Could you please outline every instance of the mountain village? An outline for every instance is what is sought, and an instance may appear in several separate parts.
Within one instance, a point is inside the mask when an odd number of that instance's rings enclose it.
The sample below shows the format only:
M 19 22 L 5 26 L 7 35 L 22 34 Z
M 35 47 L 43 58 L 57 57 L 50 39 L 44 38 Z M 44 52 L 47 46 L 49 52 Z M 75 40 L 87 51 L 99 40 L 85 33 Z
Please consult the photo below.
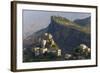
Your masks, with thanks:
M 51 34 L 47 33 L 45 33 L 42 38 L 41 36 L 38 41 L 40 46 L 36 46 L 31 48 L 31 52 L 32 51 L 34 55 L 33 58 L 34 60 L 34 57 L 37 57 L 37 60 L 40 60 L 41 62 L 42 58 L 40 59 L 38 59 L 39 55 L 41 58 L 41 55 L 44 59 L 46 56 L 51 56 L 50 60 L 51 58 L 52 60 L 54 56 L 54 59 L 59 58 L 58 60 L 62 59 L 60 60 L 64 59 L 62 60 L 74 60 L 81 59 L 85 59 L 89 57 L 90 57 L 91 49 L 86 46 L 85 44 L 81 44 L 76 48 L 72 51 L 73 52 L 63 54 L 63 52 L 58 46 L 53 39 L 53 36 Z
M 48 53 L 52 53 L 56 55 L 57 56 L 61 56 L 61 49 L 59 49 L 53 39 L 51 34 L 45 33 L 43 38 L 39 38 L 39 42 L 41 46 L 42 47 L 38 47 L 32 48 L 33 53 L 34 51 L 35 56 L 44 55 L 42 54 Z

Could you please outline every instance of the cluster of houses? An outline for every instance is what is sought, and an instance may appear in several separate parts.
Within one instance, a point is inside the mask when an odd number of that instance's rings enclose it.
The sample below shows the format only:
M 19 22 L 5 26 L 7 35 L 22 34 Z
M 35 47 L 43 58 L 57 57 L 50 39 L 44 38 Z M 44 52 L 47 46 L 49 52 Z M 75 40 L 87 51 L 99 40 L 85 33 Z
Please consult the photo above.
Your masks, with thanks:
M 81 52 L 85 54 L 86 55 L 90 54 L 91 53 L 91 49 L 89 48 L 84 44 L 80 44 Z
M 78 49 L 76 48 L 78 51 L 76 52 L 74 51 L 75 54 L 79 54 L 75 56 L 72 54 L 66 53 L 65 55 L 65 59 L 84 59 L 88 56 L 90 55 L 91 51 L 90 47 L 89 49 L 85 44 L 80 44 Z
M 62 53 L 61 53 L 62 52 L 61 49 L 59 49 L 59 48 L 53 39 L 52 35 L 48 33 L 46 33 L 43 35 L 44 36 L 39 38 L 39 43 L 41 45 L 41 47 L 38 46 L 36 46 L 32 48 L 32 51 L 34 53 L 35 56 L 40 56 L 45 54 L 52 53 L 54 55 L 58 57 L 61 57 L 62 56 Z M 91 49 L 86 46 L 85 44 L 81 44 L 79 45 L 80 48 L 79 48 L 80 51 L 79 52 L 74 52 L 74 53 L 82 53 L 76 56 L 73 55 L 73 54 L 67 53 L 63 55 L 64 59 L 69 60 L 69 59 L 74 59 L 74 56 L 76 59 L 85 59 L 85 57 L 83 55 L 88 56 L 91 53 Z M 82 54 L 83 54 L 83 55 Z
M 39 45 L 40 43 L 41 47 L 36 47 L 32 48 L 32 52 L 34 52 L 35 56 L 44 55 L 42 54 L 48 53 L 52 53 L 57 56 L 61 56 L 61 48 L 60 50 L 54 41 L 52 35 L 48 33 L 45 33 L 43 37 L 41 38 L 40 36 L 39 41 Z

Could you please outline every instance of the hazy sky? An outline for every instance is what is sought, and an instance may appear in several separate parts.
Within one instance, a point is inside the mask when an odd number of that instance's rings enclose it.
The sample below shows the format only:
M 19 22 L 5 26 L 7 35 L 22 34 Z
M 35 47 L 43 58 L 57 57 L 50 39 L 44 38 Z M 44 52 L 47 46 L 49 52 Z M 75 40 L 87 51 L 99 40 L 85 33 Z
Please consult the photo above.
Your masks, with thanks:
M 76 12 L 57 12 L 51 11 L 53 12 L 49 11 L 42 11 L 28 10 L 23 10 L 23 17 L 22 15 L 23 19 L 22 17 L 23 21 L 23 31 L 22 29 L 23 33 L 23 38 L 25 38 L 31 34 L 41 29 L 45 28 L 50 24 L 50 20 L 51 16 L 55 15 L 56 16 L 61 16 L 69 19 L 73 21 L 74 20 L 79 19 L 83 19 L 88 17 L 92 15 L 89 13 L 84 13 L 80 12 L 82 13 Z

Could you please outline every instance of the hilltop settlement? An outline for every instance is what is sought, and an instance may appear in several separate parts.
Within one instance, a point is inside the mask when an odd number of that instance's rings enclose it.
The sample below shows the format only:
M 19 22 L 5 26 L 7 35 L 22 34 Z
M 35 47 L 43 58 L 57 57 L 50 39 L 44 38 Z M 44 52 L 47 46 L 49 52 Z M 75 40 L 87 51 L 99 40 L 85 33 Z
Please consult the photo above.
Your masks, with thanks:
M 85 44 L 81 44 L 77 47 L 75 49 L 74 48 L 72 52 L 67 53 L 63 54 L 62 50 L 59 48 L 53 39 L 52 35 L 48 33 L 45 33 L 43 37 L 41 38 L 39 38 L 38 43 L 34 44 L 36 45 L 38 45 L 33 47 L 29 50 L 32 52 L 32 56 L 31 60 L 29 59 L 31 61 L 52 61 L 59 60 L 57 61 L 62 60 L 71 60 L 84 59 L 88 59 L 90 57 L 91 49 L 86 46 Z M 25 51 L 26 51 L 25 47 L 24 50 Z
M 48 61 L 54 61 L 71 60 L 75 60 L 90 59 L 91 57 L 91 42 L 90 39 L 91 41 L 90 33 L 91 35 L 90 30 L 90 23 L 88 23 L 90 20 L 90 16 L 87 21 L 87 18 L 85 19 L 82 19 L 86 22 L 81 24 L 85 24 L 84 26 L 79 24 L 77 24 L 79 20 L 77 20 L 77 23 L 71 21 L 66 18 L 58 16 L 51 16 L 51 21 L 48 27 L 44 29 L 40 30 L 33 35 L 32 35 L 25 39 L 23 43 L 24 43 L 23 46 L 23 62 L 31 62 Z M 88 22 L 87 23 L 87 24 L 84 23 Z M 36 40 L 33 40 L 34 39 Z

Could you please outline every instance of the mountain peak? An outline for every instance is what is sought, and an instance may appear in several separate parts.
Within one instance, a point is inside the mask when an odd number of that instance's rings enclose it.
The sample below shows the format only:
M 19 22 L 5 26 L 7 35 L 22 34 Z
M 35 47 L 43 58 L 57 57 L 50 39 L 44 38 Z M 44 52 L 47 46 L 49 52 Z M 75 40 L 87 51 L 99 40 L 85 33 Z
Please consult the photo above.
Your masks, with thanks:
M 49 26 L 53 26 L 54 28 L 54 24 L 56 27 L 56 25 L 64 27 L 67 27 L 78 30 L 79 31 L 90 34 L 90 29 L 82 26 L 64 17 L 60 16 L 51 16 L 51 22 Z
M 78 19 L 74 20 L 74 22 L 81 26 L 87 26 L 85 27 L 89 26 L 90 28 L 91 20 L 91 16 L 88 17 L 83 19 Z
M 70 23 L 71 21 L 68 19 L 64 17 L 58 16 L 51 16 L 51 21 L 61 24 L 64 24 L 62 25 Z

